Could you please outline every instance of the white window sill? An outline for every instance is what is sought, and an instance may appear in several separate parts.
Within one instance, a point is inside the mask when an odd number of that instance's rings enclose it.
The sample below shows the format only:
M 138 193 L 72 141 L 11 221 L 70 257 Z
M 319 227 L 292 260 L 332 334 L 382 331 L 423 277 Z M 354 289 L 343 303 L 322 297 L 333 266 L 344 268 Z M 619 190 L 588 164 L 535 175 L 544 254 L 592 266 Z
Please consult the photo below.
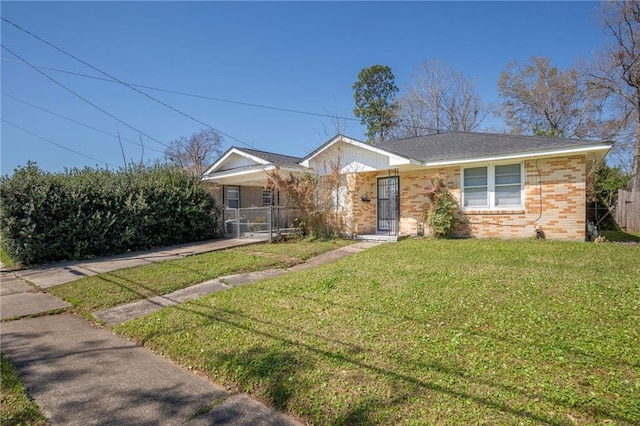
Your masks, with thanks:
M 516 214 L 524 214 L 527 212 L 522 208 L 513 208 L 509 209 L 476 209 L 462 210 L 461 213 L 468 215 L 503 215 L 507 214 L 511 215 Z

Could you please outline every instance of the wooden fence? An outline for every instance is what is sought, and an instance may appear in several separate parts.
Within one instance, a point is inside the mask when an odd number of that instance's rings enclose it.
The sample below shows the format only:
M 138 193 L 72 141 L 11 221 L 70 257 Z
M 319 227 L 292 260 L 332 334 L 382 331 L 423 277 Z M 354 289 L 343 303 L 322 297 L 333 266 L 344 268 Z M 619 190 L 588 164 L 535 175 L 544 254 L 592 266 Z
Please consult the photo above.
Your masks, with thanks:
M 637 190 L 632 192 L 621 189 L 618 193 L 618 202 L 616 210 L 616 215 L 615 219 L 618 226 L 627 231 L 636 232 L 640 232 L 640 191 Z

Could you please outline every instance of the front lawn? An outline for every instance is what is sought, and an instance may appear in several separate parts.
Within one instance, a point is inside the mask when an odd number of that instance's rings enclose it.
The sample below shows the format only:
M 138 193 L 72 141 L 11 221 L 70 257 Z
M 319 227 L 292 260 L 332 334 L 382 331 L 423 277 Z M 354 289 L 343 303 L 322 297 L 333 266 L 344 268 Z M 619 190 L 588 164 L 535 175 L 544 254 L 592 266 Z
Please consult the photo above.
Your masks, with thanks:
M 314 424 L 640 424 L 640 250 L 638 246 L 540 241 L 438 240 L 410 240 L 378 246 L 331 264 L 218 293 L 117 326 L 113 330 L 134 339 L 188 367 L 204 373 L 217 382 L 248 393 Z
M 257 244 L 186 257 L 182 259 L 159 262 L 137 267 L 123 269 L 88 277 L 48 289 L 50 293 L 72 304 L 77 312 L 90 317 L 92 312 L 150 297 L 167 294 L 189 286 L 227 275 L 288 266 L 292 263 L 299 263 L 307 259 L 310 253 L 320 253 L 353 243 L 345 240 L 329 241 L 315 241 L 303 240 L 295 243 L 281 244 Z

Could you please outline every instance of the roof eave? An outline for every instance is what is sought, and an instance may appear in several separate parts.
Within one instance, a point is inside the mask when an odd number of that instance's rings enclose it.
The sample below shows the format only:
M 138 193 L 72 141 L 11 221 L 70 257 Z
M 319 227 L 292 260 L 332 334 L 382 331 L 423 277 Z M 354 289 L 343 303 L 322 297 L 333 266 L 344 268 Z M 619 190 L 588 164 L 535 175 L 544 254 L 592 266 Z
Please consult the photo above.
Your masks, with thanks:
M 213 173 L 221 164 L 233 154 L 236 154 L 251 160 L 259 164 L 265 165 L 270 163 L 264 159 L 248 153 L 244 151 L 240 148 L 232 146 L 213 164 L 203 173 L 203 176 Z
M 597 151 L 602 152 L 603 158 L 613 145 L 607 142 L 607 144 L 582 146 L 571 148 L 565 148 L 552 150 L 534 151 L 499 155 L 475 157 L 451 159 L 432 161 L 424 161 L 420 164 L 427 167 L 445 166 L 474 163 L 500 161 L 516 159 L 539 158 L 573 154 L 585 153 Z
M 207 181 L 215 183 L 218 180 L 240 177 L 258 174 L 264 174 L 277 169 L 281 171 L 297 173 L 295 172 L 302 173 L 306 171 L 306 170 L 298 166 L 277 166 L 273 164 L 266 165 L 253 165 L 219 172 L 211 173 L 207 175 L 203 175 L 201 179 L 203 181 Z

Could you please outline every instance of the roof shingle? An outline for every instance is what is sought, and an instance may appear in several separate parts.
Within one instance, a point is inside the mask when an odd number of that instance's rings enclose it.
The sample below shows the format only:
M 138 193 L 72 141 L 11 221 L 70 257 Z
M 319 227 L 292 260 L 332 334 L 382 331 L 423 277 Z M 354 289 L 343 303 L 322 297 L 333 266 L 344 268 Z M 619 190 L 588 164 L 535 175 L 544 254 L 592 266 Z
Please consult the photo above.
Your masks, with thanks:
M 421 161 L 426 162 L 453 160 L 461 160 L 467 158 L 475 158 L 526 153 L 556 149 L 607 145 L 606 142 L 576 139 L 501 134 L 460 132 L 453 131 L 405 139 L 392 140 L 381 143 L 378 147 L 393 153 Z

